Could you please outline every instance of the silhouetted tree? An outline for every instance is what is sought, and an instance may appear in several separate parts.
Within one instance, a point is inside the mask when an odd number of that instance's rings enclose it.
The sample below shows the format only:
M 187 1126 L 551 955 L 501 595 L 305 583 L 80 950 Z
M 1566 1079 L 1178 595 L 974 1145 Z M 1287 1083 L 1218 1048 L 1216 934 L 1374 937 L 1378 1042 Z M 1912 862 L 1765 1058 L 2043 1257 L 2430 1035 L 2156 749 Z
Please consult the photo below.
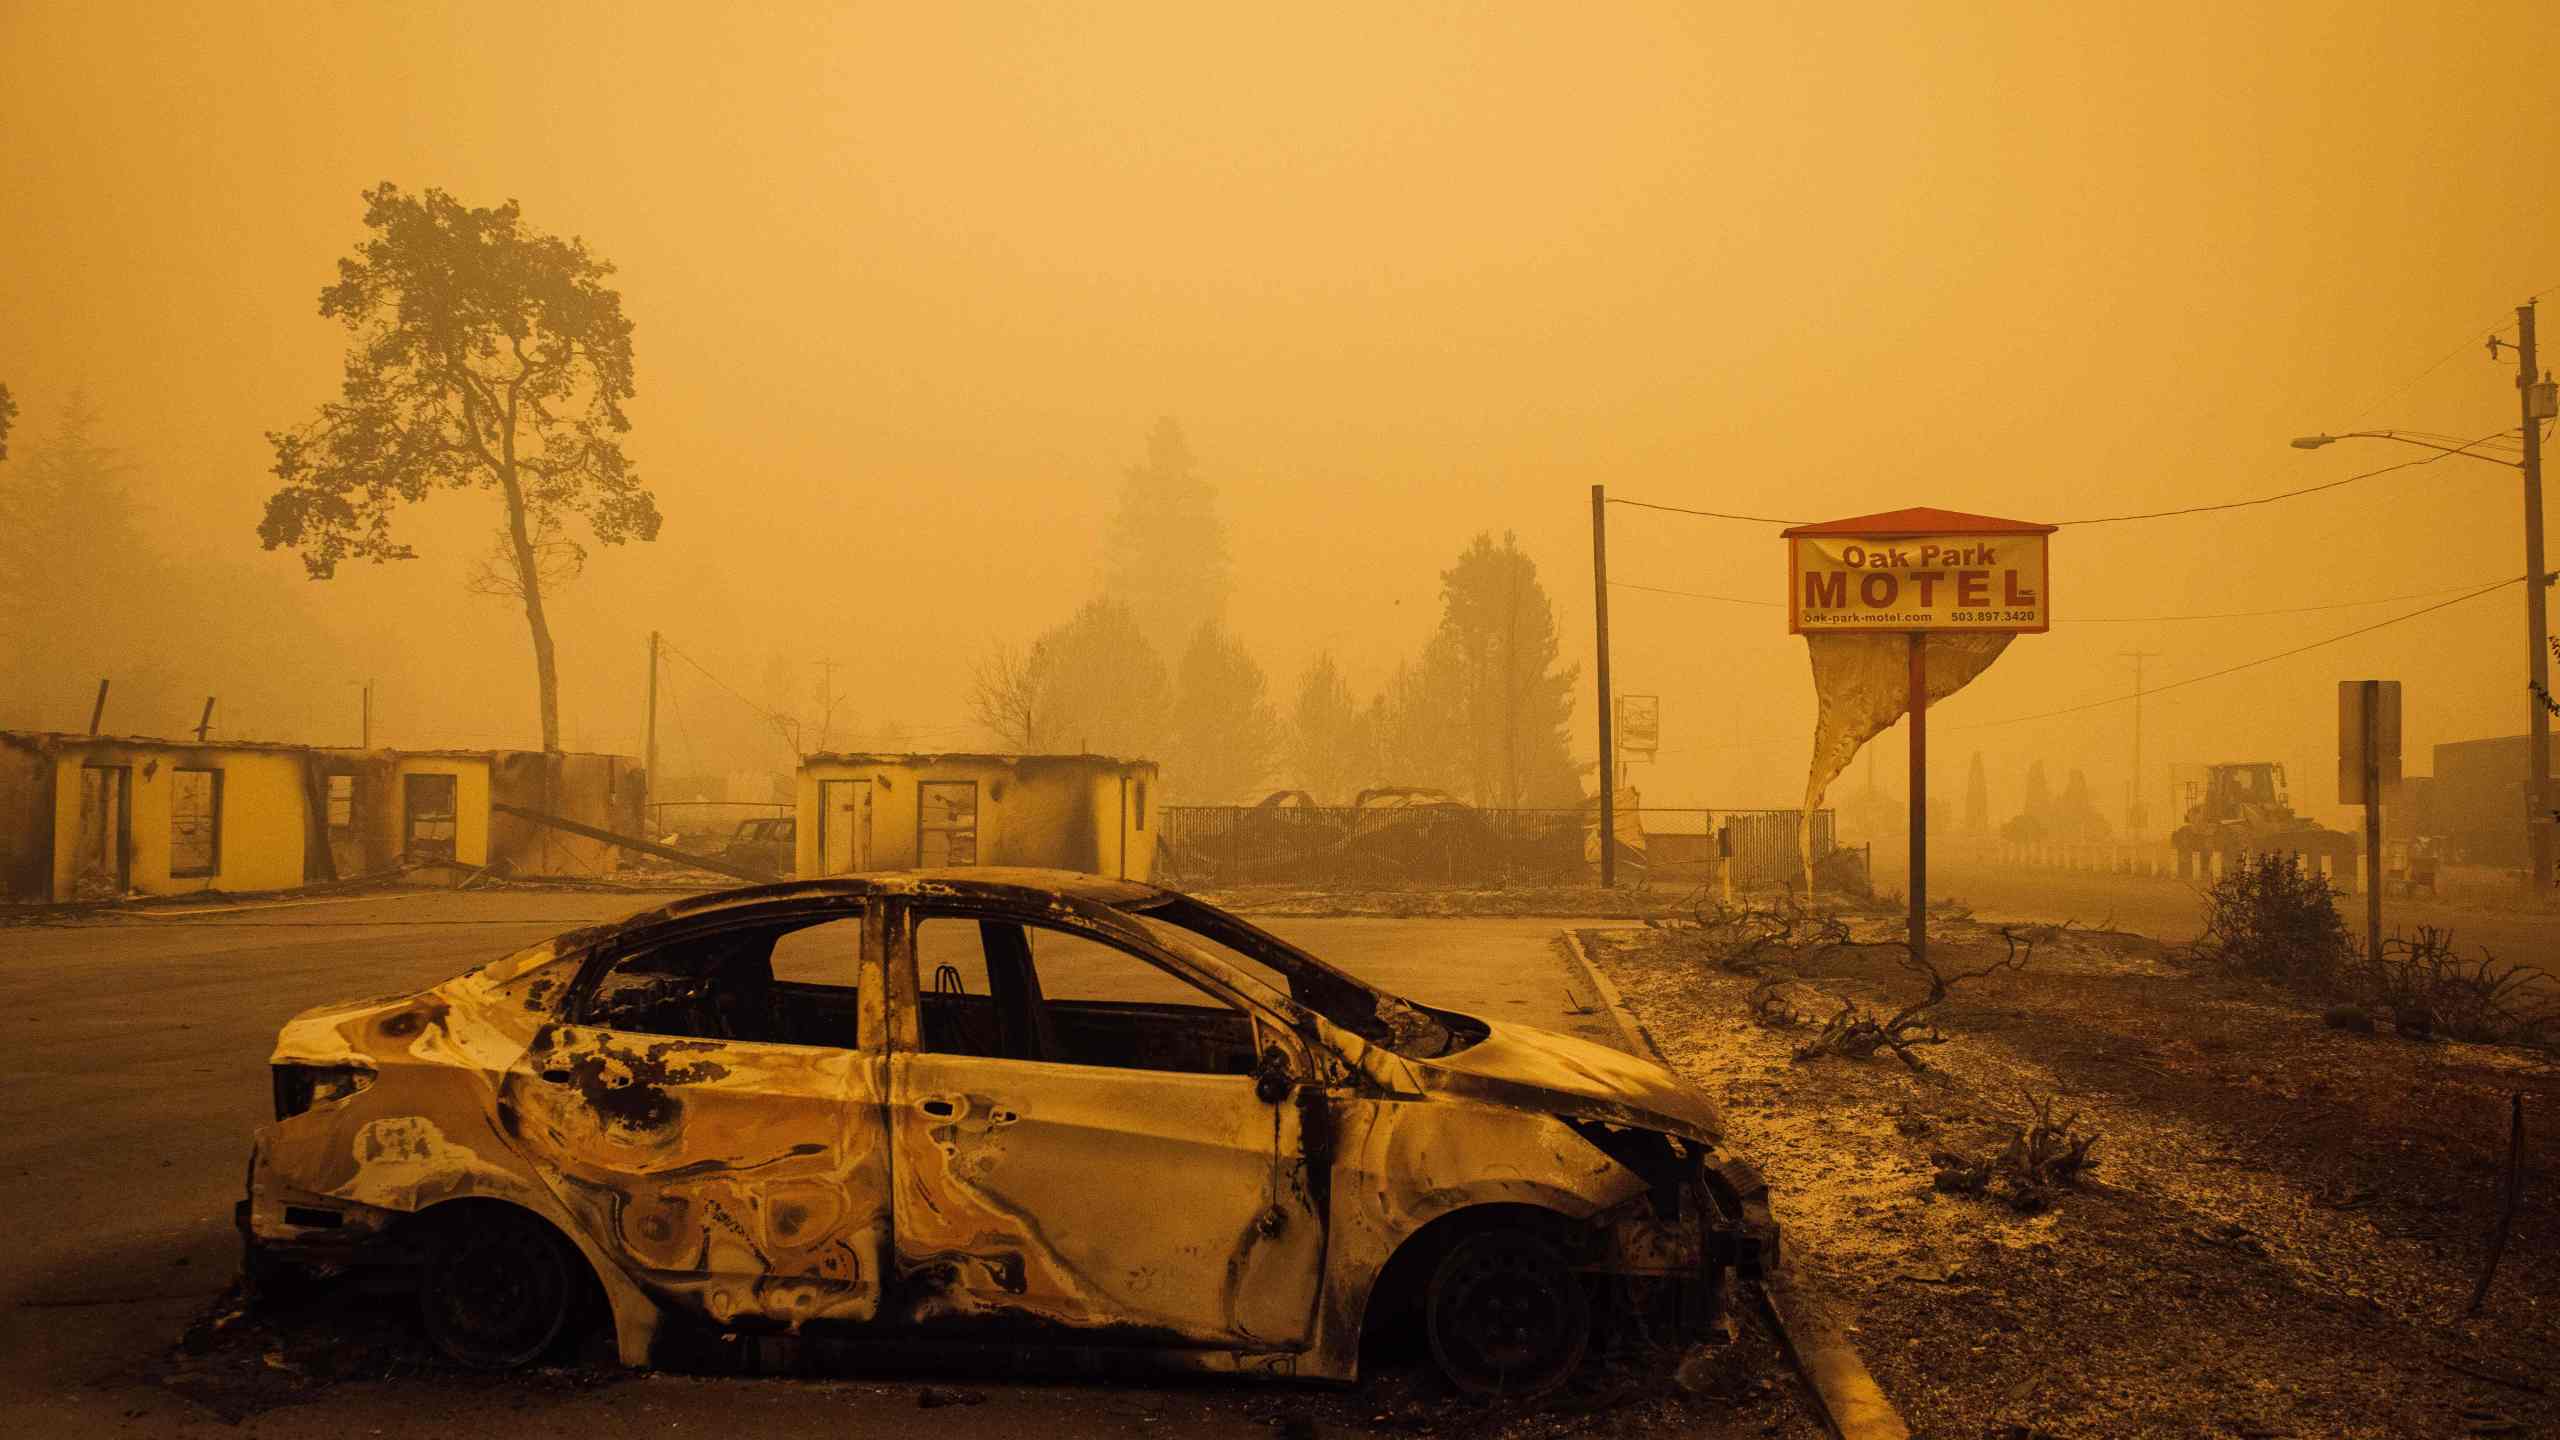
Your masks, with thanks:
M 18 458 L 0 473 L 0 635 L 20 642 L 0 641 L 0 724 L 40 725 L 39 696 L 63 693 L 61 666 L 84 654 L 102 654 L 114 680 L 110 726 L 127 732 L 174 731 L 184 704 L 163 648 L 143 641 L 165 628 L 167 615 L 194 612 L 207 598 L 147 540 L 129 487 L 135 468 L 127 453 L 101 439 L 101 416 L 84 391 L 74 391 L 63 400 L 49 427 L 28 437 Z M 192 643 L 200 650 L 215 638 L 199 632 Z M 69 684 L 95 683 L 95 671 Z
M 1088 602 L 1072 619 L 1039 637 L 1023 661 L 1023 677 L 1030 690 L 1030 715 L 1037 717 L 1036 741 L 1049 749 L 1074 749 L 1131 758 L 1161 758 L 1165 736 L 1167 678 L 1165 668 L 1126 606 L 1105 598 Z
M 1281 726 L 1261 667 L 1220 624 L 1205 621 L 1194 633 L 1176 671 L 1166 753 L 1168 786 L 1188 804 L 1223 804 L 1247 802 L 1269 781 L 1281 744 Z
M 1194 457 L 1177 423 L 1164 417 L 1150 430 L 1146 461 L 1128 470 L 1107 533 L 1102 593 L 1126 606 L 1158 655 L 1179 655 L 1199 625 L 1223 621 L 1231 582 L 1225 531 L 1217 513 L 1215 490 L 1196 471 Z
M 1479 535 L 1443 576 L 1440 637 L 1452 650 L 1465 695 L 1465 738 L 1473 799 L 1488 806 L 1577 805 L 1582 797 L 1578 771 L 1571 761 L 1567 738 L 1577 666 L 1555 669 L 1560 649 L 1552 607 L 1531 560 L 1507 531 L 1498 546 L 1489 533 Z
M 7 385 L 0 382 L 0 461 L 8 457 L 8 439 L 18 412 L 18 407 Z
M 494 585 L 521 602 L 535 653 L 543 749 L 559 750 L 557 671 L 544 591 L 564 575 L 563 518 L 579 513 L 602 544 L 654 539 L 662 517 L 621 449 L 629 424 L 621 403 L 634 394 L 632 332 L 618 293 L 602 283 L 613 269 L 574 238 L 564 240 L 526 227 L 514 200 L 494 208 L 468 208 L 438 188 L 410 197 L 387 182 L 365 193 L 367 238 L 339 267 L 339 279 L 320 293 L 320 314 L 343 323 L 355 338 L 345 357 L 341 394 L 299 430 L 268 432 L 281 486 L 269 499 L 258 532 L 265 548 L 294 547 L 314 580 L 330 578 L 342 561 L 414 559 L 414 550 L 391 537 L 393 511 L 443 488 L 497 490 L 505 521 Z
M 1346 803 L 1357 779 L 1365 770 L 1359 710 L 1332 654 L 1320 653 L 1301 674 L 1291 712 L 1288 741 L 1288 766 L 1291 779 L 1322 804 Z
M 2109 838 L 2113 827 L 2095 804 L 2083 772 L 2074 768 L 2069 776 L 2059 803 L 2048 822 L 2048 832 L 2069 840 L 2099 840 Z
M 1973 836 L 1987 835 L 1990 830 L 1987 779 L 1983 754 L 1977 750 L 1971 757 L 1964 811 L 1963 829 L 1965 834 Z
M 1369 778 L 1378 785 L 1421 787 L 1454 791 L 1465 789 L 1469 776 L 1465 746 L 1467 731 L 1466 679 L 1453 635 L 1437 632 L 1418 659 L 1399 663 L 1385 687 L 1365 711 L 1366 729 L 1371 741 Z
M 2049 818 L 2053 809 L 2053 798 L 2042 761 L 2031 761 L 2026 777 L 2021 815 L 2035 819 L 2041 827 Z

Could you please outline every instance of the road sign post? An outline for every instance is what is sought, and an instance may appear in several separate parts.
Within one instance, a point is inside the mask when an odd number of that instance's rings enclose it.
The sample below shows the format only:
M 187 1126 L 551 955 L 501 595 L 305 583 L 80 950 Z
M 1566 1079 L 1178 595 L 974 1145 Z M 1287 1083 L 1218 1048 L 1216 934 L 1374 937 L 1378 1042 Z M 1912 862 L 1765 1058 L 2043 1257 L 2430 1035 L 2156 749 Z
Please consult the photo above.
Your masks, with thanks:
M 2381 958 L 2382 810 L 2385 788 L 2401 782 L 2401 686 L 2399 681 L 2361 680 L 2340 682 L 2340 803 L 2364 806 L 2366 911 L 2369 955 L 2377 964 Z

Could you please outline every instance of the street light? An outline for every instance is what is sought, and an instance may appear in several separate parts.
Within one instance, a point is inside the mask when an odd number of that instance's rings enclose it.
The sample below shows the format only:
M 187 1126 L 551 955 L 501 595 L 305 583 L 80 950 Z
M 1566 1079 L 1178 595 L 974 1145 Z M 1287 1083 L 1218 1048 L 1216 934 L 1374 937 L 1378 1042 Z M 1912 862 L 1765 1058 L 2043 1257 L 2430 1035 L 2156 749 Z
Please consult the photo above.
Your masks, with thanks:
M 2289 442 L 2293 448 L 2308 450 L 2318 449 L 2344 439 L 2371 438 L 2389 440 L 2436 450 L 2445 454 L 2477 459 L 2515 469 L 2522 469 L 2522 462 L 2502 459 L 2492 455 L 2479 453 L 2474 447 L 2494 439 L 2502 440 L 2506 438 L 2503 434 L 2460 446 L 2449 445 L 2388 430 L 2351 432 L 2338 435 L 2324 434 L 2296 437 Z
M 2537 380 L 2535 306 L 2531 300 L 2517 308 L 2517 387 L 2519 392 L 2521 460 L 2511 461 L 2477 453 L 2474 447 L 2498 436 L 2455 447 L 2387 430 L 2297 437 L 2290 444 L 2304 450 L 2318 449 L 2344 437 L 2385 439 L 2485 461 L 2521 470 L 2529 658 L 2527 826 L 2528 890 L 2538 895 L 2554 884 L 2554 813 L 2551 808 L 2551 725 L 2544 522 L 2541 483 L 2541 424 L 2560 411 L 2560 395 L 2546 376 Z M 2509 343 L 2494 334 L 2488 343 L 2493 357 Z

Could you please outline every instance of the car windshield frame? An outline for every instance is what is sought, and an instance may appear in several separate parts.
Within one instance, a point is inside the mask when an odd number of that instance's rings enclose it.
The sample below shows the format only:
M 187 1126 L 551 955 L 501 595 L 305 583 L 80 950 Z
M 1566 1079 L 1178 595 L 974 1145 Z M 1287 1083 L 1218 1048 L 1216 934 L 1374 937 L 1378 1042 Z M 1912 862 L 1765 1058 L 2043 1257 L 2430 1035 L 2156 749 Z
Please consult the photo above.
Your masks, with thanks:
M 1159 943 L 1196 957 L 1211 945 L 1226 949 L 1288 981 L 1290 999 L 1338 1028 L 1402 1054 L 1424 1058 L 1443 1056 L 1483 1038 L 1481 1022 L 1420 1004 L 1357 977 L 1219 907 L 1178 891 L 1164 891 L 1110 906 L 1146 930 Z M 1246 972 L 1244 978 L 1261 982 L 1260 975 Z

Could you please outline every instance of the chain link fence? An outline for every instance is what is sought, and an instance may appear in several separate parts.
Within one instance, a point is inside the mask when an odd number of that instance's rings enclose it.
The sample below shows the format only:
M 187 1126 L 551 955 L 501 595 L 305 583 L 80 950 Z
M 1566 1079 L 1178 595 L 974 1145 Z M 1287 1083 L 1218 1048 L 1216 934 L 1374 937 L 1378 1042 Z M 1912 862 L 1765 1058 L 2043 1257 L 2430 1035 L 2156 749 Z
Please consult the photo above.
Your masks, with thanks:
M 1158 843 L 1155 872 L 1160 883 L 1191 888 L 1263 884 L 1469 888 L 1495 885 L 1588 884 L 1597 875 L 1597 814 L 1591 809 L 1484 809 L 1452 801 L 1355 806 L 1167 806 Z M 1621 843 L 1621 876 L 1670 880 L 1713 880 L 1727 856 L 1737 886 L 1778 885 L 1799 878 L 1798 810 L 1645 809 L 1640 814 L 1645 844 Z M 1814 851 L 1818 868 L 1839 855 L 1831 810 L 1814 813 Z

